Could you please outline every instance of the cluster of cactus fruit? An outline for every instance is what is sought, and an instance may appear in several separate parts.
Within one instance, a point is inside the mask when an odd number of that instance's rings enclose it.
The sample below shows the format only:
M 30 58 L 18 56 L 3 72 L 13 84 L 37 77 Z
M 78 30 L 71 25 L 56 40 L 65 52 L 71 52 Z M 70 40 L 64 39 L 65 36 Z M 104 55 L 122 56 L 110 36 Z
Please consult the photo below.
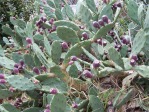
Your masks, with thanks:
M 145 12 L 138 5 L 135 1 L 131 0 L 123 2 L 117 2 L 114 0 L 103 0 L 101 6 L 96 7 L 94 0 L 78 0 L 77 5 L 76 12 L 74 13 L 70 5 L 64 0 L 62 4 L 60 0 L 35 0 L 34 6 L 35 4 L 36 13 L 31 17 L 30 21 L 26 22 L 20 19 L 10 18 L 10 22 L 14 25 L 14 31 L 7 25 L 3 26 L 3 32 L 11 36 L 13 43 L 8 39 L 4 38 L 5 41 L 8 48 L 4 50 L 0 46 L 0 63 L 2 70 L 0 76 L 0 98 L 2 99 L 19 97 L 16 101 L 11 103 L 3 100 L 4 104 L 0 105 L 0 111 L 3 112 L 67 112 L 89 112 L 93 111 L 102 112 L 108 111 L 109 112 L 113 112 L 129 101 L 132 94 L 132 89 L 128 88 L 123 89 L 131 89 L 119 101 L 120 95 L 114 99 L 110 99 L 109 104 L 101 100 L 99 95 L 100 89 L 93 84 L 94 80 L 98 78 L 108 77 L 110 74 L 118 75 L 126 73 L 126 77 L 132 75 L 136 74 L 138 77 L 149 78 L 148 71 L 148 63 L 144 62 L 148 60 L 149 53 L 147 52 L 149 47 L 148 38 L 148 26 L 146 25 L 148 20 L 149 9 Z M 121 10 L 125 6 L 129 12 L 129 16 L 132 21 L 130 27 L 141 28 L 131 34 L 131 28 L 124 34 L 120 34 L 116 25 L 119 20 Z M 139 18 L 142 13 L 146 15 L 144 19 L 144 23 L 140 22 Z M 145 60 L 141 60 L 144 55 Z M 132 8 L 138 8 L 135 10 Z M 139 16 L 134 16 L 135 14 Z M 84 93 L 82 97 L 82 92 Z

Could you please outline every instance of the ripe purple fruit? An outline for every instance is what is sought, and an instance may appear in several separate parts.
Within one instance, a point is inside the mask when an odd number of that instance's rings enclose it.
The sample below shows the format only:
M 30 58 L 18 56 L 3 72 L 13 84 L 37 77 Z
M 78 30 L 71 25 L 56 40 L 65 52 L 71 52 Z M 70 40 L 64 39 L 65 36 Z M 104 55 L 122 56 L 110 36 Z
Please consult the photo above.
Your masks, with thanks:
M 44 112 L 50 112 L 50 109 L 45 109 Z
M 75 62 L 73 61 L 69 61 L 69 63 L 67 64 L 71 65 Z
M 103 0 L 103 3 L 107 4 L 108 2 L 109 4 L 109 0 Z
M 52 18 L 49 20 L 49 24 L 51 24 L 51 26 L 54 22 L 54 18 Z
M 94 27 L 99 29 L 100 27 L 98 22 L 96 21 L 94 21 L 93 24 Z
M 0 84 L 5 84 L 6 82 L 6 80 L 4 79 L 0 79 Z
M 92 64 L 95 69 L 99 67 L 100 65 L 100 61 L 98 60 L 94 60 Z
M 18 68 L 19 66 L 18 62 L 17 64 L 16 62 L 14 65 L 15 68 Z
M 83 40 L 87 40 L 89 37 L 87 33 L 85 32 L 82 33 Z
M 0 79 L 5 79 L 5 78 L 4 74 L 0 74 Z
M 105 41 L 103 41 L 103 46 L 106 46 L 107 44 L 107 42 Z
M 14 68 L 13 71 L 14 74 L 18 74 L 19 73 L 19 69 L 18 68 Z
M 99 20 L 98 22 L 100 26 L 105 26 L 104 23 L 104 21 L 103 20 Z
M 68 49 L 69 48 L 67 42 L 62 42 L 61 46 L 62 46 L 63 49 Z
M 131 58 L 132 59 L 136 61 L 138 61 L 138 59 L 137 55 L 132 55 Z
M 78 104 L 77 103 L 73 103 L 72 106 L 74 108 L 78 108 Z
M 102 45 L 102 38 L 98 39 L 97 38 L 97 43 L 100 45 Z
M 86 70 L 84 70 L 82 74 L 87 78 L 92 78 L 93 76 L 93 75 L 90 71 Z
M 58 92 L 59 91 L 55 88 L 51 88 L 50 90 L 50 94 L 57 94 Z
M 21 60 L 19 62 L 21 66 L 24 66 L 24 62 L 25 61 Z
M 26 41 L 28 44 L 32 44 L 32 39 L 27 37 L 26 40 Z
M 122 39 L 122 43 L 125 44 L 129 44 L 130 42 L 130 38 L 125 36 L 122 36 L 121 39 Z
M 116 4 L 118 5 L 116 6 L 121 8 L 122 6 L 123 5 L 119 2 Z
M 46 106 L 46 109 L 50 109 L 50 105 L 48 103 Z
M 10 92 L 14 92 L 16 90 L 12 87 L 10 87 L 9 90 Z
M 102 21 L 108 24 L 109 21 L 107 20 L 109 20 L 108 17 L 109 16 L 103 15 L 102 17 Z
M 136 62 L 133 58 L 132 60 L 131 58 L 130 63 L 131 66 L 135 66 L 136 64 Z
M 51 29 L 52 32 L 56 31 L 56 26 L 54 24 L 52 27 L 52 31 Z
M 77 61 L 77 57 L 76 56 L 72 56 L 70 57 L 71 61 Z
M 116 10 L 117 8 L 117 4 L 115 2 L 112 6 L 112 10 Z
M 42 64 L 41 69 L 45 72 L 47 72 L 47 68 L 43 65 Z
M 45 22 L 47 21 L 46 17 L 41 17 L 41 19 L 44 23 Z
M 111 30 L 109 33 L 110 36 L 114 37 L 115 35 L 114 31 Z
M 40 72 L 38 68 L 34 67 L 33 70 L 33 72 L 37 74 L 38 76 L 40 73 Z

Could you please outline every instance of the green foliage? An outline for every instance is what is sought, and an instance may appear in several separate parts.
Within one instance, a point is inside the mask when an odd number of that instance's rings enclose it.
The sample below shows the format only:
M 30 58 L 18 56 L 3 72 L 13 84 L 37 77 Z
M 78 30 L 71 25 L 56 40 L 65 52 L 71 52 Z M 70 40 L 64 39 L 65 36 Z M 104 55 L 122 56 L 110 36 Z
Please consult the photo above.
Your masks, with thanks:
M 51 46 L 51 55 L 52 61 L 56 63 L 57 64 L 59 64 L 60 59 L 62 51 L 61 45 L 59 41 L 54 41 Z M 58 52 L 55 52 L 56 51 Z
M 58 27 L 57 30 L 57 34 L 59 37 L 60 38 L 65 41 L 67 42 L 71 42 L 73 44 L 77 43 L 78 42 L 79 42 L 78 36 L 77 36 L 76 32 L 68 27 L 62 26 L 60 27 Z
M 51 112 L 66 112 L 66 97 L 62 94 L 58 94 L 54 96 L 51 102 Z M 57 105 L 58 104 L 60 105 Z
M 51 88 L 57 88 L 60 94 L 61 93 L 66 93 L 68 89 L 66 84 L 64 82 L 57 78 L 50 78 L 41 82 L 42 87 L 42 91 L 44 91 L 49 92 Z
M 34 84 L 32 83 L 34 82 L 32 82 L 27 78 L 23 76 L 10 76 L 6 78 L 8 79 L 7 80 L 10 85 L 15 88 L 19 90 L 24 91 L 34 90 L 36 88 Z
M 149 77 L 148 74 L 149 56 L 148 52 L 149 48 L 148 37 L 148 7 L 142 3 L 131 0 L 122 2 L 111 1 L 110 3 L 99 3 L 99 5 L 92 0 L 79 0 L 76 5 L 69 5 L 69 3 L 63 0 L 46 0 L 48 1 L 35 0 L 34 4 L 35 10 L 28 21 L 12 17 L 10 19 L 11 25 L 4 24 L 2 28 L 4 34 L 11 36 L 7 40 L 6 36 L 2 39 L 6 42 L 6 47 L 0 47 L 0 98 L 4 100 L 0 106 L 0 111 L 5 112 L 13 111 L 32 112 L 44 111 L 48 109 L 52 112 L 104 112 L 111 108 L 116 109 L 112 111 L 119 111 L 123 105 L 127 105 L 132 102 L 130 98 L 138 98 L 138 96 L 144 100 L 148 93 L 147 81 Z M 10 97 L 17 98 L 17 101 L 12 101 L 14 106 L 5 103 Z M 111 105 L 107 104 L 108 100 L 113 102 Z M 132 95 L 138 92 L 139 94 L 134 97 Z M 65 46 L 63 46 L 62 42 L 66 42 Z M 111 88 L 115 92 L 110 92 Z M 18 98 L 23 101 L 18 102 Z M 122 25 L 126 22 L 126 26 Z M 50 110 L 47 105 L 47 103 L 50 107 Z M 3 75 L 3 73 L 8 75 Z
M 0 99 L 3 99 L 13 96 L 13 93 L 7 90 L 5 90 L 1 89 L 0 92 Z
M 101 111 L 99 112 L 104 112 L 104 108 L 102 103 L 99 98 L 93 95 L 90 95 L 89 98 L 89 102 L 94 112 L 96 112 Z

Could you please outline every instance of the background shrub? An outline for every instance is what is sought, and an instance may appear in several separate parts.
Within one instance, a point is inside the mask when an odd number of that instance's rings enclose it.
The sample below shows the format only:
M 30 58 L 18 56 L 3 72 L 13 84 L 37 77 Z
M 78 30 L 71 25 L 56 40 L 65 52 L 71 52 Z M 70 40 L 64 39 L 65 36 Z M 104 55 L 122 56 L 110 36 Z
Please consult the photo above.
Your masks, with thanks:
M 12 26 L 9 20 L 11 16 L 15 16 L 17 18 L 22 18 L 27 21 L 27 19 L 28 21 L 31 13 L 32 15 L 33 11 L 33 7 L 32 5 L 34 4 L 32 4 L 34 0 L 1 0 L 0 3 L 0 16 L 1 14 L 0 19 L 0 44 L 3 44 L 2 37 L 6 36 L 6 35 L 2 33 L 2 26 L 5 24 L 9 24 L 12 28 Z

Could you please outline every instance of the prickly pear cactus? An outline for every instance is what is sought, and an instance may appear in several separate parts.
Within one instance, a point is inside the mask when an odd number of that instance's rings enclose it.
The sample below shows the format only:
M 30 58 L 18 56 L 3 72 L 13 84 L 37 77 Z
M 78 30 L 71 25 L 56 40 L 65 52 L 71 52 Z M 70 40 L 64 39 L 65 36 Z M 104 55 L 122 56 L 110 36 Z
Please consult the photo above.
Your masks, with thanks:
M 140 110 L 147 111 L 149 110 L 147 107 L 148 97 L 149 92 L 148 88 L 149 56 L 149 45 L 148 38 L 149 33 L 148 28 L 149 14 L 149 6 L 147 6 L 145 1 L 143 2 L 131 0 L 120 1 L 110 0 L 70 0 L 68 3 L 68 0 L 35 0 L 33 7 L 35 7 L 34 14 L 31 16 L 29 21 L 25 21 L 22 19 L 15 17 L 11 17 L 10 20 L 12 26 L 4 25 L 2 27 L 3 32 L 9 37 L 3 37 L 4 42 L 6 42 L 6 46 L 0 46 L 0 111 L 3 112 L 107 112 L 122 112 L 123 107 L 128 107 L 128 111 L 136 111 L 136 108 L 129 108 L 129 105 L 135 101 L 140 103 Z M 70 5 L 75 3 L 77 5 Z

